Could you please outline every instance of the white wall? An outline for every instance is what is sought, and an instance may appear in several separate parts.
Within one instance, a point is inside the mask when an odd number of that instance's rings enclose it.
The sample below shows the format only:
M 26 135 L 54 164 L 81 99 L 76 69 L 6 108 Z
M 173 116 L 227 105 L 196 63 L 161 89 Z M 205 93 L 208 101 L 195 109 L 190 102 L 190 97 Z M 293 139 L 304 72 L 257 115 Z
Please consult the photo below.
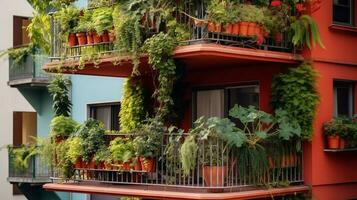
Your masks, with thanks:
M 0 60 L 0 147 L 12 143 L 12 113 L 15 111 L 23 111 L 34 112 L 34 110 L 31 106 L 18 91 L 16 88 L 10 88 L 7 84 L 9 73 L 8 69 L 9 67 L 8 59 L 3 56 Z M 13 15 L 22 16 L 32 16 L 32 9 L 26 0 L 0 0 L 0 51 L 11 47 L 13 43 Z M 6 179 L 8 175 L 8 165 L 7 150 L 3 148 L 0 152 L 0 161 L 1 165 L 0 170 L 0 200 L 14 200 L 27 199 L 21 195 L 12 196 L 12 185 L 8 183 Z

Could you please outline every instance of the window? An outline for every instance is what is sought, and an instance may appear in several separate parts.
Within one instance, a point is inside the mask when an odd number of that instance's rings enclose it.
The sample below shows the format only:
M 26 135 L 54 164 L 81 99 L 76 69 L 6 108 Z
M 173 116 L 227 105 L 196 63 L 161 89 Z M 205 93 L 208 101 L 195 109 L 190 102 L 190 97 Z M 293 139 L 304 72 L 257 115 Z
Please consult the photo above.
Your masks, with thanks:
M 89 117 L 95 119 L 96 119 L 104 123 L 105 128 L 109 130 L 118 130 L 120 129 L 119 124 L 119 119 L 120 103 L 107 103 L 103 104 L 97 104 L 89 105 Z
M 30 23 L 30 19 L 26 17 L 13 16 L 13 46 L 16 47 L 26 45 L 30 43 L 30 40 L 28 36 L 27 28 Z
M 336 24 L 348 25 L 353 26 L 354 24 L 354 19 L 353 21 L 354 15 L 354 5 L 353 0 L 333 0 L 333 22 Z
M 242 86 L 221 88 L 217 89 L 203 90 L 196 90 L 194 98 L 194 115 L 193 119 L 195 120 L 201 116 L 210 117 L 228 117 L 229 110 L 235 105 L 237 104 L 242 106 L 247 107 L 251 105 L 259 108 L 259 85 L 249 85 L 247 86 Z
M 336 117 L 343 116 L 348 117 L 352 117 L 354 113 L 354 82 L 340 81 L 335 81 L 334 84 L 334 116 Z

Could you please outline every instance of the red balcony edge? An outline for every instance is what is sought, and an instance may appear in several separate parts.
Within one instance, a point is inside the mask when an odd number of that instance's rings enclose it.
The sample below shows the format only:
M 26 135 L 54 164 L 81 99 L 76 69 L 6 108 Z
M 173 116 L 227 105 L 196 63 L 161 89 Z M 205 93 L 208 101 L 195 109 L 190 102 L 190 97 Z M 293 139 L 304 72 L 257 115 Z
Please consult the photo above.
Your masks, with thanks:
M 192 69 L 198 64 L 192 64 L 192 62 L 202 62 L 201 65 L 213 66 L 214 65 L 241 65 L 245 63 L 254 63 L 258 64 L 265 63 L 276 63 L 297 64 L 303 60 L 303 58 L 300 54 L 296 54 L 279 52 L 245 48 L 228 46 L 216 44 L 197 44 L 193 45 L 189 45 L 177 47 L 174 52 L 174 58 L 182 61 L 191 67 L 188 68 Z M 47 72 L 57 72 L 60 70 L 62 73 L 73 74 L 92 75 L 118 77 L 127 77 L 131 75 L 132 69 L 132 65 L 130 59 L 127 57 L 107 56 L 101 58 L 100 69 L 96 68 L 91 62 L 87 62 L 85 69 L 78 69 L 79 61 L 77 60 L 61 61 L 57 61 L 49 63 L 42 68 Z M 147 56 L 143 55 L 141 65 L 147 70 Z M 121 59 L 120 65 L 114 65 L 113 62 L 117 61 Z
M 48 183 L 43 186 L 44 189 L 48 191 L 71 192 L 92 194 L 96 194 L 116 196 L 131 196 L 147 198 L 160 199 L 166 199 L 185 200 L 189 199 L 198 200 L 224 200 L 243 199 L 247 199 L 268 198 L 274 196 L 282 196 L 290 194 L 307 193 L 311 188 L 307 186 L 291 186 L 282 188 L 262 189 L 248 191 L 220 193 L 197 193 L 189 192 L 167 191 L 163 190 L 139 189 L 136 187 L 130 188 L 130 186 L 119 186 L 98 184 L 98 185 L 81 184 L 71 183 L 60 184 L 56 183 Z

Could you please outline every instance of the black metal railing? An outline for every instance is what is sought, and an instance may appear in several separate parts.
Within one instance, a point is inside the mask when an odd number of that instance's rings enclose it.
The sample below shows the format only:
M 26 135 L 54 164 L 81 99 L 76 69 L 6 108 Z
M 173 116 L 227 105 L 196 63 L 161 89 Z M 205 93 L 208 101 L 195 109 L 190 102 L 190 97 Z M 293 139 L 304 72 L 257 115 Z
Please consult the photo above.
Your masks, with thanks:
M 9 163 L 8 168 L 9 172 L 8 179 L 11 182 L 50 182 L 50 178 L 53 174 L 51 168 L 44 158 L 38 154 L 33 155 L 28 158 L 24 159 L 23 156 L 21 159 L 17 157 L 15 151 L 25 147 L 10 147 L 8 155 Z
M 20 61 L 16 61 L 10 57 L 9 60 L 9 79 L 10 81 L 22 79 L 30 79 L 28 78 L 37 79 L 47 79 L 49 78 L 49 74 L 48 74 L 42 70 L 42 68 L 45 64 L 49 62 L 49 60 L 48 55 L 44 55 L 41 51 L 37 50 L 33 53 L 35 54 L 30 54 L 26 56 L 21 60 Z
M 180 156 L 180 149 L 184 140 L 185 135 L 165 135 L 162 141 L 160 154 L 155 157 L 153 171 L 146 171 L 142 169 L 136 169 L 134 165 L 129 168 L 121 167 L 120 163 L 104 165 L 101 167 L 93 167 L 87 166 L 75 168 L 75 174 L 71 180 L 79 182 L 107 183 L 114 184 L 156 186 L 173 187 L 197 189 L 206 189 L 224 191 L 238 191 L 244 188 L 256 188 L 256 186 L 264 186 L 269 185 L 274 186 L 295 184 L 299 184 L 303 183 L 303 164 L 302 153 L 293 148 L 291 144 L 281 146 L 265 145 L 271 150 L 267 150 L 266 165 L 255 168 L 246 163 L 247 160 L 243 162 L 239 159 L 240 155 L 233 151 L 222 141 L 218 139 L 214 139 L 204 142 L 205 141 L 198 142 L 198 147 L 196 163 L 195 167 L 188 172 L 190 173 L 184 173 Z M 275 148 L 279 148 L 283 150 L 279 157 L 268 152 L 276 152 Z M 52 178 L 57 180 L 62 178 L 58 175 Z M 121 136 L 119 137 L 134 137 L 132 136 Z

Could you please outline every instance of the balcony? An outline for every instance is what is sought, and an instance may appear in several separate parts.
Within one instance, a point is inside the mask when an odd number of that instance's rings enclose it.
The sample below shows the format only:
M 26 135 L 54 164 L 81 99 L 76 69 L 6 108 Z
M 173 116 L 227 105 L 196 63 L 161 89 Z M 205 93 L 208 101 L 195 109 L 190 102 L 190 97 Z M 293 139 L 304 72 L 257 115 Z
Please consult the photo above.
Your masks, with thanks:
M 213 139 L 208 142 L 200 142 L 195 167 L 186 174 L 183 170 L 179 152 L 186 134 L 165 134 L 162 139 L 160 151 L 157 157 L 155 157 L 153 167 L 139 167 L 135 164 L 116 163 L 108 164 L 98 163 L 97 165 L 91 164 L 76 164 L 74 168 L 75 172 L 73 177 L 69 179 L 63 179 L 58 173 L 52 178 L 54 183 L 43 185 L 45 189 L 51 191 L 80 192 L 124 196 L 138 196 L 146 198 L 185 199 L 206 199 L 261 198 L 275 196 L 283 196 L 289 194 L 305 193 L 309 188 L 303 185 L 303 166 L 302 153 L 295 150 L 293 143 L 284 145 L 282 148 L 272 144 L 266 144 L 268 160 L 268 166 L 253 169 L 252 167 L 247 165 L 243 167 L 244 161 L 235 155 L 227 145 L 219 139 Z M 108 140 L 112 140 L 117 137 L 129 139 L 134 139 L 136 135 L 111 135 Z M 275 156 L 277 149 L 281 149 L 283 153 L 279 156 Z
M 50 79 L 50 75 L 43 71 L 42 68 L 45 64 L 49 62 L 48 56 L 43 54 L 39 51 L 35 51 L 33 55 L 28 55 L 20 61 L 16 61 L 10 57 L 9 60 L 9 80 L 8 85 L 12 87 L 21 87 L 25 86 L 36 87 L 42 87 L 48 85 Z
M 10 183 L 23 183 L 38 184 L 42 184 L 51 182 L 51 178 L 52 172 L 50 168 L 41 156 L 39 155 L 26 156 L 29 152 L 26 147 L 9 147 L 9 165 L 8 167 L 9 171 L 9 175 L 7 179 Z
M 213 66 L 222 65 L 235 65 L 258 64 L 274 63 L 293 64 L 300 63 L 303 59 L 300 49 L 295 48 L 292 44 L 291 39 L 291 34 L 288 30 L 278 34 L 281 38 L 277 40 L 274 36 L 264 36 L 264 40 L 259 43 L 257 35 L 245 36 L 240 35 L 238 31 L 233 31 L 234 24 L 226 27 L 222 25 L 218 28 L 212 28 L 210 23 L 208 23 L 205 3 L 201 1 L 197 1 L 192 5 L 184 5 L 184 10 L 175 12 L 175 17 L 180 25 L 188 25 L 189 38 L 180 44 L 173 53 L 174 58 L 181 61 L 186 64 L 188 70 L 193 69 L 197 66 L 197 60 L 208 68 Z M 113 42 L 108 41 L 97 44 L 76 45 L 69 47 L 59 36 L 61 29 L 58 22 L 52 17 L 52 36 L 53 34 L 52 47 L 51 62 L 44 67 L 44 71 L 55 72 L 70 73 L 88 75 L 95 75 L 119 77 L 127 77 L 131 75 L 133 65 L 129 57 L 119 53 Z M 147 55 L 141 54 L 140 65 L 143 71 L 148 69 Z M 85 55 L 94 48 L 98 54 L 95 59 L 87 59 Z M 203 23 L 196 23 L 197 20 Z

